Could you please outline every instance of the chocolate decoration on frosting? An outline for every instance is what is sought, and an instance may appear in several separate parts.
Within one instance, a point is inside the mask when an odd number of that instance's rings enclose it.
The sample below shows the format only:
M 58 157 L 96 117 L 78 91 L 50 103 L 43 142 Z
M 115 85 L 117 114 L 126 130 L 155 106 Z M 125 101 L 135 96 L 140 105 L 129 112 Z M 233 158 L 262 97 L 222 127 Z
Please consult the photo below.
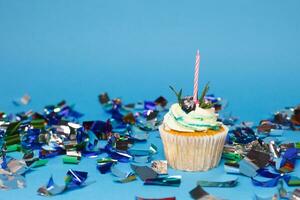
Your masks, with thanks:
M 196 106 L 195 101 L 194 103 L 193 98 L 192 96 L 189 96 L 185 97 L 182 99 L 180 104 L 183 111 L 188 114 L 190 112 L 194 110 L 195 110 Z

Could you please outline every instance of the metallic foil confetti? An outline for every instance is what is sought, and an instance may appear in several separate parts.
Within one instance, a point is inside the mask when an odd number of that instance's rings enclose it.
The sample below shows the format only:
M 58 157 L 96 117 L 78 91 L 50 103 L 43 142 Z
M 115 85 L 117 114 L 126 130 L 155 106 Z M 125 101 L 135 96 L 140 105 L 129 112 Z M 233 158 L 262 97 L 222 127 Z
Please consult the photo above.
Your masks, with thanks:
M 104 174 L 110 172 L 112 165 L 113 167 L 114 162 L 106 162 L 104 163 L 98 163 L 97 165 L 97 169 L 101 172 L 99 173 Z
M 147 141 L 148 137 L 149 139 L 149 134 L 145 132 L 140 133 L 132 132 L 130 133 L 130 137 L 134 140 L 138 142 L 143 142 Z
M 126 183 L 136 180 L 136 175 L 131 172 L 125 172 L 121 171 L 121 170 L 118 166 L 117 164 L 116 164 L 111 167 L 111 173 L 116 177 L 118 178 L 113 181 L 120 183 Z
M 11 157 L 6 157 L 6 159 L 4 160 L 0 160 L 1 166 L 2 164 L 2 163 L 6 162 L 4 170 L 8 171 L 9 173 L 14 174 L 22 175 L 26 173 L 29 169 L 27 166 L 25 161 L 23 160 L 18 160 Z
M 194 189 L 189 192 L 192 198 L 192 199 L 197 200 L 217 200 L 217 198 L 213 196 L 212 196 L 205 191 L 203 190 L 201 186 L 197 185 Z
M 239 166 L 240 165 L 235 163 L 233 166 L 233 164 L 225 163 L 224 167 L 224 171 L 229 174 L 241 174 L 239 167 Z M 249 175 L 248 172 L 247 174 Z M 251 173 L 250 176 L 252 175 Z
M 151 144 L 148 150 L 144 149 L 146 150 L 142 149 L 133 149 L 133 148 L 128 150 L 128 152 L 130 155 L 137 156 L 150 156 L 157 153 L 157 147 L 153 144 Z
M 161 175 L 169 174 L 168 173 L 168 167 L 167 160 L 155 160 L 151 162 L 151 168 L 156 172 Z
M 26 182 L 24 176 L 23 176 L 29 169 L 26 164 L 27 163 L 23 160 L 17 160 L 13 158 L 9 157 L 7 157 L 4 152 L 4 154 L 2 154 L 2 158 L 0 161 L 1 166 L 0 171 L 0 189 L 8 190 L 13 189 L 20 189 L 25 187 L 26 186 Z
M 80 160 L 79 161 L 78 157 L 70 156 L 65 155 L 67 156 L 63 156 L 63 163 L 66 164 L 79 164 Z
M 269 133 L 273 130 L 271 129 L 277 129 L 277 125 L 267 120 L 263 120 L 259 123 L 261 124 L 257 127 L 258 132 L 263 133 Z
M 252 161 L 247 158 L 245 158 L 239 162 L 239 172 L 244 175 L 249 177 L 253 177 L 257 175 L 257 170 L 260 168 L 252 162 Z
M 295 189 L 292 194 L 291 197 L 291 199 L 289 200 L 299 200 L 300 198 L 300 189 Z
M 52 176 L 51 176 L 46 186 L 43 186 L 39 188 L 37 192 L 38 192 L 39 195 L 44 196 L 52 196 L 57 195 L 63 193 L 66 189 L 66 187 L 64 186 L 59 186 L 55 184 Z
M 280 168 L 279 171 L 284 173 L 291 172 L 294 170 L 296 160 L 297 156 L 297 152 L 298 152 L 296 148 L 291 148 L 287 149 L 283 156 L 280 164 Z
M 289 197 L 290 195 L 284 187 L 283 185 L 283 181 L 281 180 L 279 180 L 279 185 L 278 189 L 279 197 L 282 199 L 289 199 Z
M 105 104 L 109 102 L 110 100 L 110 99 L 107 93 L 102 93 L 104 94 L 100 94 L 99 97 L 98 95 L 99 101 L 101 104 Z
M 273 187 L 277 186 L 279 181 L 282 179 L 290 186 L 299 186 L 300 182 L 298 177 L 291 176 L 288 174 L 283 174 L 273 173 L 269 171 L 266 169 L 261 169 L 257 170 L 258 175 L 265 178 L 269 178 L 269 180 L 265 181 L 261 181 L 257 179 L 251 178 L 254 185 L 264 187 Z
M 236 127 L 236 128 L 230 131 L 229 132 L 229 133 L 234 135 L 235 142 L 239 143 L 240 144 L 247 144 L 255 140 L 256 140 L 256 136 L 254 130 L 252 128 L 248 127 Z
M 153 170 L 149 167 L 147 166 L 139 166 L 131 164 L 131 167 L 133 171 L 134 171 L 136 175 L 140 177 L 142 181 L 146 181 L 148 179 L 154 179 L 158 177 L 158 174 Z
M 233 161 L 238 162 L 242 159 L 242 156 L 240 154 L 234 153 L 223 153 L 222 156 L 223 158 L 229 160 Z
M 144 182 L 144 185 L 153 185 L 168 186 L 172 186 L 179 187 L 181 183 L 181 176 L 168 176 L 166 177 L 151 178 L 147 178 Z
M 67 156 L 77 157 L 79 160 L 82 156 L 82 155 L 80 151 L 72 150 L 67 150 L 66 153 Z
M 248 151 L 247 158 L 259 168 L 263 168 L 267 166 L 269 163 L 270 157 L 269 153 L 264 152 L 255 150 L 256 149 L 252 149 L 252 151 L 251 149 L 249 153 Z
M 280 151 L 279 153 L 280 149 L 278 149 L 274 141 L 270 141 L 269 146 L 270 151 L 272 154 L 273 158 L 279 158 L 280 156 Z
M 36 160 L 32 165 L 30 165 L 31 168 L 35 168 L 39 167 L 44 166 L 48 163 L 48 160 L 46 159 L 40 159 Z
M 126 114 L 128 115 L 123 116 L 123 122 L 126 123 L 131 124 L 135 124 L 136 120 L 133 114 L 134 113 L 129 112 L 131 113 Z
M 140 163 L 149 163 L 151 160 L 151 156 L 133 156 L 133 162 Z
M 106 113 L 111 116 L 105 121 L 79 121 L 83 114 L 75 110 L 73 105 L 68 105 L 66 101 L 62 101 L 57 104 L 45 106 L 43 112 L 30 111 L 11 114 L 0 113 L 0 145 L 6 147 L 1 150 L 0 188 L 7 189 L 23 188 L 26 184 L 23 175 L 31 169 L 45 165 L 49 158 L 60 155 L 64 163 L 70 163 L 77 164 L 82 156 L 89 157 L 95 157 L 107 154 L 107 158 L 98 159 L 96 166 L 100 173 L 112 173 L 115 182 L 126 183 L 135 180 L 137 175 L 143 180 L 145 185 L 160 185 L 179 186 L 182 177 L 172 176 L 161 176 L 167 173 L 167 162 L 162 160 L 152 160 L 151 167 L 145 166 L 130 165 L 135 173 L 124 171 L 118 162 L 128 163 L 133 162 L 145 163 L 151 161 L 153 156 L 158 150 L 153 144 L 148 148 L 135 147 L 135 143 L 144 144 L 153 130 L 157 130 L 163 119 L 164 112 L 167 111 L 167 100 L 161 96 L 154 100 L 148 100 L 136 103 L 125 104 L 121 98 L 110 99 L 108 93 L 99 95 L 99 101 Z M 266 187 L 272 187 L 279 186 L 281 198 L 285 198 L 288 191 L 283 188 L 281 182 L 285 181 L 288 186 L 299 186 L 300 182 L 299 178 L 290 174 L 296 166 L 296 158 L 298 158 L 300 144 L 294 143 L 279 143 L 277 139 L 271 139 L 270 136 L 279 137 L 284 134 L 286 130 L 298 130 L 300 123 L 299 107 L 290 107 L 276 113 L 269 119 L 261 120 L 257 127 L 250 123 L 246 122 L 236 125 L 238 118 L 231 116 L 222 116 L 222 111 L 218 120 L 228 125 L 232 126 L 227 139 L 227 144 L 224 149 L 223 156 L 225 160 L 225 170 L 229 173 L 241 174 L 251 177 L 254 185 Z M 72 189 L 80 188 L 86 184 L 87 173 L 71 170 L 67 174 L 65 185 L 61 186 L 56 185 L 51 177 L 46 186 L 40 188 L 38 193 L 45 196 L 53 196 Z M 222 100 L 214 95 L 204 95 L 200 97 L 202 106 L 214 107 L 218 111 L 224 107 Z M 228 182 L 210 182 L 200 181 L 197 183 L 203 186 L 233 187 L 238 183 L 235 179 Z M 215 199 L 198 186 L 190 194 L 195 199 Z M 188 113 L 194 106 L 189 97 L 182 98 L 182 91 L 175 94 L 179 97 L 179 102 Z M 15 151 L 25 152 L 23 159 L 19 160 L 10 157 L 5 154 Z M 38 157 L 32 152 L 39 152 Z M 272 173 L 271 168 L 277 172 Z
M 167 104 L 168 103 L 166 99 L 162 96 L 160 96 L 154 101 L 155 103 L 155 104 L 160 106 L 164 108 Z
M 201 180 L 196 183 L 202 187 L 233 187 L 237 186 L 238 182 L 238 181 L 237 177 L 236 179 L 225 181 L 203 181 Z
M 17 100 L 14 100 L 13 103 L 15 106 L 26 105 L 30 103 L 31 99 L 31 97 L 27 94 L 23 95 L 20 99 Z
M 65 178 L 65 185 L 63 186 L 59 186 L 55 184 L 52 175 L 50 178 L 46 186 L 43 186 L 38 189 L 38 194 L 44 196 L 52 196 L 61 194 L 69 190 L 79 189 L 80 188 L 84 186 L 85 186 L 85 182 L 89 173 L 81 171 L 76 171 L 71 169 L 70 170 L 69 169 Z
M 300 186 L 300 178 L 294 176 L 290 176 L 290 177 L 287 183 L 288 186 Z
M 24 177 L 20 175 L 16 175 L 2 174 L 0 171 L 0 189 L 5 190 L 17 189 L 21 189 L 26 187 L 26 182 Z

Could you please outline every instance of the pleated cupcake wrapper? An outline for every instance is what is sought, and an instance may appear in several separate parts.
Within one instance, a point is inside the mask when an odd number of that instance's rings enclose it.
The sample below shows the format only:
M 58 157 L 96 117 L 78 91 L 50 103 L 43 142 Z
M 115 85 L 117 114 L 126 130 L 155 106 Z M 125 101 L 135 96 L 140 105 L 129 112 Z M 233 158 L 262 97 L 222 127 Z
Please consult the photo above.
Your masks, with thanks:
M 206 171 L 218 165 L 219 161 L 220 161 L 224 145 L 228 130 L 228 128 L 224 126 L 224 131 L 211 136 L 183 136 L 175 134 L 170 133 L 164 130 L 164 125 L 160 125 L 159 129 L 163 144 L 166 158 L 169 164 L 172 168 L 187 171 Z

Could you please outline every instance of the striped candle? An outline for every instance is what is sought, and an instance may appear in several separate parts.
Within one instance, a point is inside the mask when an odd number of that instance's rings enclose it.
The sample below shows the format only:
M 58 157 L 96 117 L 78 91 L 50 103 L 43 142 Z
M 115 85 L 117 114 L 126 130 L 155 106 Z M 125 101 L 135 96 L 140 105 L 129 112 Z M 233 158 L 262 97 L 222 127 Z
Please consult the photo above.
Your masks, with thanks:
M 194 80 L 194 86 L 193 99 L 195 103 L 198 103 L 198 85 L 199 71 L 200 59 L 200 55 L 199 50 L 197 50 L 196 59 L 195 65 Z

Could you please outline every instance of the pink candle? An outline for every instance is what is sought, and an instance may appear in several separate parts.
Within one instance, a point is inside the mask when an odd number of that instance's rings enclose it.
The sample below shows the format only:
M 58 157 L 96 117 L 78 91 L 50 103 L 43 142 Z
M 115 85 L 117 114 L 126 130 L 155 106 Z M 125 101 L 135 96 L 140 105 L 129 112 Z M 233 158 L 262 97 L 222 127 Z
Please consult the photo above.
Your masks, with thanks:
M 197 50 L 196 59 L 195 65 L 194 80 L 194 86 L 193 99 L 195 103 L 198 103 L 198 85 L 199 71 L 200 59 L 200 55 L 199 50 Z

